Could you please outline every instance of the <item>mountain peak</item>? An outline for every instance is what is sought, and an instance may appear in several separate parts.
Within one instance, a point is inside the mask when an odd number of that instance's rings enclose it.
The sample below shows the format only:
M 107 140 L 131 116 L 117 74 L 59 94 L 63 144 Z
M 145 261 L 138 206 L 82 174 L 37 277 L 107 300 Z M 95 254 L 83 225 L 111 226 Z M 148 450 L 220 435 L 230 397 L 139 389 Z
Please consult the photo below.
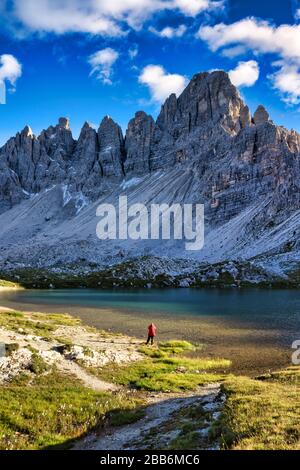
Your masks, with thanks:
M 253 119 L 254 119 L 254 123 L 257 125 L 262 124 L 269 121 L 269 114 L 263 105 L 259 105 L 256 111 L 255 111 Z
M 32 133 L 28 126 L 0 150 L 0 214 L 23 201 L 29 213 L 25 244 L 24 233 L 14 230 L 2 233 L 10 246 L 12 238 L 16 240 L 8 254 L 13 264 L 28 262 L 30 266 L 40 266 L 41 260 L 40 234 L 36 229 L 36 220 L 41 217 L 40 230 L 49 230 L 44 224 L 45 206 L 57 215 L 57 223 L 63 222 L 62 236 L 56 244 L 55 265 L 82 265 L 81 259 L 86 258 L 90 269 L 89 261 L 105 264 L 119 257 L 120 247 L 119 243 L 98 249 L 94 241 L 95 223 L 93 210 L 86 212 L 87 226 L 85 243 L 81 244 L 83 229 L 77 218 L 78 210 L 98 199 L 111 202 L 126 190 L 133 200 L 147 205 L 172 201 L 183 204 L 194 203 L 204 204 L 208 235 L 202 256 L 207 260 L 217 262 L 234 258 L 250 259 L 262 253 L 291 254 L 291 247 L 298 249 L 300 222 L 296 222 L 297 211 L 300 206 L 299 176 L 300 135 L 272 123 L 264 106 L 259 106 L 253 117 L 226 73 L 218 71 L 196 74 L 178 99 L 173 93 L 166 101 L 156 122 L 146 112 L 138 111 L 130 121 L 124 139 L 121 128 L 108 116 L 104 117 L 97 132 L 86 122 L 78 140 L 73 141 L 68 118 L 60 118 L 58 125 L 49 127 L 35 141 L 28 138 Z M 145 245 L 134 243 L 131 252 L 135 255 L 153 253 L 151 243 Z M 180 257 L 184 254 L 175 243 L 169 250 L 161 247 L 162 256 Z M 43 191 L 54 186 L 66 187 L 68 204 L 62 205 L 61 193 Z M 274 226 L 285 221 L 287 228 L 280 242 Z M 41 207 L 27 200 L 31 193 L 41 193 Z M 45 267 L 54 265 L 52 255 L 45 262 Z M 236 221 L 243 224 L 237 233 Z M 125 177 L 129 186 L 121 184 Z M 16 244 L 20 250 L 16 257 Z M 45 240 L 45 252 L 49 249 Z M 24 205 L 19 210 L 24 213 Z
M 33 132 L 30 126 L 26 125 L 23 130 L 22 129 L 21 135 L 27 137 L 33 137 Z
M 92 125 L 87 121 L 86 120 L 82 128 L 82 132 L 84 130 L 93 129 Z
M 110 115 L 105 115 L 102 120 L 102 122 L 114 122 L 114 121 L 111 117 Z
M 62 118 L 59 118 L 58 126 L 61 128 L 63 128 L 67 130 L 70 130 L 70 123 L 69 118 L 64 117 L 60 117 Z

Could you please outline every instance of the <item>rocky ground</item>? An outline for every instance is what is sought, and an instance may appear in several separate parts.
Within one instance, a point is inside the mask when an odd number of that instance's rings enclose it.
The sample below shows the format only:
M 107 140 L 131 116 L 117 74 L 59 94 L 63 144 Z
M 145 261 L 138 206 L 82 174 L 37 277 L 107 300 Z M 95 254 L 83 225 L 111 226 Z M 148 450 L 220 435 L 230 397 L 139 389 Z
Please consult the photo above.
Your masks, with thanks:
M 0 345 L 17 345 L 17 349 L 8 356 L 0 357 L 0 383 L 7 383 L 23 372 L 29 371 L 35 354 L 50 366 L 56 366 L 58 370 L 75 375 L 83 384 L 95 390 L 117 390 L 116 386 L 107 383 L 86 372 L 84 366 L 101 367 L 109 363 L 115 363 L 119 364 L 138 360 L 142 358 L 136 347 L 142 342 L 125 336 L 116 336 L 98 332 L 80 326 L 58 325 L 55 331 L 55 339 L 30 333 L 26 328 L 19 327 L 12 331 L 5 327 L 0 327 Z M 41 320 L 36 314 L 26 313 L 24 318 L 38 325 Z M 10 310 L 1 308 L 0 314 Z
M 145 416 L 138 422 L 121 427 L 109 429 L 104 436 L 90 435 L 76 445 L 74 450 L 128 450 L 177 448 L 182 429 L 190 426 L 193 430 L 193 437 L 200 437 L 202 449 L 211 450 L 217 450 L 219 446 L 218 442 L 213 442 L 209 437 L 209 432 L 213 424 L 220 415 L 226 397 L 221 393 L 220 384 L 214 384 L 203 387 L 193 394 L 153 394 L 148 399 L 148 405 L 145 409 Z
M 294 254 L 268 257 L 259 257 L 249 261 L 228 261 L 212 264 L 200 263 L 190 260 L 151 256 L 135 257 L 123 262 L 111 265 L 99 270 L 94 267 L 87 268 L 83 266 L 45 269 L 39 268 L 11 266 L 0 271 L 1 276 L 20 283 L 26 288 L 54 289 L 59 288 L 111 288 L 118 287 L 127 288 L 136 287 L 149 289 L 154 288 L 182 288 L 195 287 L 199 288 L 212 287 L 224 288 L 233 287 L 268 287 L 279 288 L 284 287 L 288 288 L 299 287 L 299 273 L 298 254 Z
M 220 414 L 224 400 L 219 383 L 197 387 L 195 391 L 175 392 L 150 392 L 130 390 L 119 384 L 103 380 L 99 371 L 141 362 L 146 357 L 141 348 L 142 342 L 134 338 L 100 331 L 83 325 L 77 320 L 66 315 L 54 314 L 42 314 L 27 312 L 16 312 L 0 307 L 0 343 L 1 347 L 0 368 L 0 383 L 7 391 L 25 377 L 28 390 L 33 386 L 38 377 L 46 377 L 55 370 L 62 377 L 71 377 L 88 390 L 116 395 L 129 393 L 141 400 L 143 404 L 133 422 L 123 426 L 119 422 L 118 427 L 111 425 L 100 431 L 94 431 L 76 443 L 74 449 L 117 449 L 176 448 L 183 438 L 188 440 L 183 446 L 195 446 L 203 448 L 218 448 L 218 443 L 209 439 L 209 430 Z M 175 343 L 170 345 L 173 352 L 182 347 L 193 348 L 189 343 Z M 180 366 L 174 371 L 179 377 L 187 371 L 186 367 Z M 160 350 L 148 350 L 156 355 Z M 151 362 L 146 362 L 145 367 L 151 367 Z M 163 358 L 167 353 L 160 352 Z

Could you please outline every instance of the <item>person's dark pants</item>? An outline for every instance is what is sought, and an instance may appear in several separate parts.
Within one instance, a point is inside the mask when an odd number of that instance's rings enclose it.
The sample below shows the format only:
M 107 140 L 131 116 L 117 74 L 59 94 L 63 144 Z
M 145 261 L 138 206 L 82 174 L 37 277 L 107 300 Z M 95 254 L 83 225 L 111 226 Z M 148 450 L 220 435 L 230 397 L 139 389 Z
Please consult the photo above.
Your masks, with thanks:
M 154 342 L 154 336 L 150 336 L 149 334 L 147 341 L 146 345 L 147 343 L 148 345 L 150 341 L 152 346 Z

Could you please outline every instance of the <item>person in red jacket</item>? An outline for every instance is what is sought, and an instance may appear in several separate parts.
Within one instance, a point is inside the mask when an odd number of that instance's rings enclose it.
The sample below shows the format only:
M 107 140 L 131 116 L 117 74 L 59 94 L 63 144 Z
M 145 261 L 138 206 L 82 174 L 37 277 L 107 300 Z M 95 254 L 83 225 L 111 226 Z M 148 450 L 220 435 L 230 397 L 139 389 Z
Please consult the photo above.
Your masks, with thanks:
M 157 329 L 154 323 L 151 323 L 148 327 L 148 338 L 146 344 L 149 344 L 150 340 L 152 346 L 154 342 L 154 338 L 156 335 Z

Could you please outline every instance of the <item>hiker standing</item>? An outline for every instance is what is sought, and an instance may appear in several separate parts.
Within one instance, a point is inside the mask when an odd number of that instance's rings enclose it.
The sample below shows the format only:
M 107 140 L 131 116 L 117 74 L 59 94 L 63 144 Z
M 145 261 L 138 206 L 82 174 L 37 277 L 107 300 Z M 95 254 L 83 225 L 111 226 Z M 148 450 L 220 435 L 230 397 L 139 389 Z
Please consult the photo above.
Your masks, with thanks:
M 154 323 L 151 323 L 148 327 L 148 338 L 146 344 L 149 344 L 150 341 L 153 346 L 154 341 L 154 337 L 156 336 L 157 329 Z

